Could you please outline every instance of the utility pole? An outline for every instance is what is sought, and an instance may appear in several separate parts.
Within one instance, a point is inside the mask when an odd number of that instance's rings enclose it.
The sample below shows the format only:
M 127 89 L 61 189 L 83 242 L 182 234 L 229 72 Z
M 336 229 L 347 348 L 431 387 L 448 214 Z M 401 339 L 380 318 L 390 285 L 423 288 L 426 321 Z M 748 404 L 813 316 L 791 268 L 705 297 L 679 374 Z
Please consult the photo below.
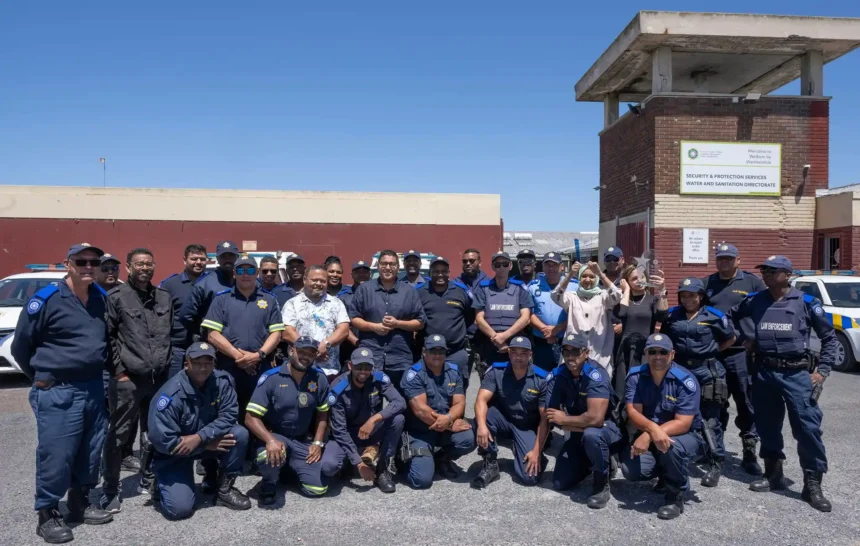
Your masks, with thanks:
M 103 187 L 107 188 L 106 187 L 106 160 L 104 157 L 100 158 L 100 162 L 103 166 Z

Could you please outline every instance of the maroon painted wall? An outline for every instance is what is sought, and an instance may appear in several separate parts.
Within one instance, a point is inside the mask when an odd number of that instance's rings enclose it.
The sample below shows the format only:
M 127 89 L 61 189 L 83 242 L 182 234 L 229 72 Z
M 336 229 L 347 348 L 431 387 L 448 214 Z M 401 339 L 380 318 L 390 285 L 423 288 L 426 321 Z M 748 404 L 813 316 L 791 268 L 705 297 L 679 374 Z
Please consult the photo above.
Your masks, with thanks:
M 187 244 L 200 243 L 213 253 L 219 240 L 230 239 L 241 247 L 243 240 L 256 240 L 258 251 L 290 251 L 300 253 L 308 263 L 321 263 L 327 255 L 339 255 L 346 265 L 361 260 L 370 260 L 375 253 L 387 247 L 401 253 L 412 249 L 422 252 L 432 252 L 450 259 L 452 273 L 461 271 L 459 259 L 461 252 L 468 247 L 476 247 L 487 259 L 502 247 L 502 226 L 396 225 L 370 224 L 249 223 L 164 221 L 33 219 L 16 219 L 0 218 L 0 277 L 23 272 L 25 263 L 61 263 L 70 244 L 85 242 L 101 247 L 107 252 L 124 257 L 126 252 L 136 247 L 146 247 L 154 251 L 157 266 L 156 280 L 181 270 L 183 251 Z

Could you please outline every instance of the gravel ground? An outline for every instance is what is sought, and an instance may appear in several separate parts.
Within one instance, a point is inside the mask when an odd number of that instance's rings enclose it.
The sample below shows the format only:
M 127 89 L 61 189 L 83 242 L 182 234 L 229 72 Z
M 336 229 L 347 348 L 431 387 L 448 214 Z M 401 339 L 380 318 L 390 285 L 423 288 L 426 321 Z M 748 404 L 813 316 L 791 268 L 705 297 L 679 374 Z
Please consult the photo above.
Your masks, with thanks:
M 148 497 L 135 494 L 136 478 L 123 473 L 125 503 L 113 523 L 102 526 L 79 526 L 74 529 L 77 544 L 267 544 L 277 542 L 295 544 L 439 544 L 572 544 L 581 541 L 596 544 L 686 544 L 837 545 L 860 544 L 860 503 L 856 494 L 858 473 L 849 456 L 860 443 L 857 403 L 860 375 L 833 374 L 822 397 L 830 472 L 825 476 L 824 490 L 835 506 L 831 514 L 820 514 L 801 500 L 802 477 L 788 423 L 784 427 L 787 449 L 786 474 L 792 482 L 788 491 L 758 495 L 746 489 L 750 479 L 739 466 L 740 441 L 732 424 L 727 435 L 728 460 L 720 486 L 712 490 L 700 486 L 695 478 L 682 517 L 666 523 L 654 515 L 663 498 L 650 492 L 652 483 L 629 484 L 619 476 L 612 483 L 612 501 L 603 511 L 589 510 L 584 504 L 591 488 L 589 479 L 571 493 L 557 493 L 550 488 L 550 473 L 562 438 L 556 434 L 547 471 L 541 484 L 529 489 L 513 482 L 510 450 L 501 449 L 503 478 L 482 492 L 470 489 L 466 473 L 455 482 L 437 481 L 430 490 L 414 491 L 401 483 L 393 496 L 362 486 L 359 480 L 331 485 L 327 498 L 306 500 L 293 489 L 282 490 L 277 510 L 255 507 L 245 512 L 235 512 L 198 500 L 198 512 L 189 521 L 169 522 L 146 503 Z M 35 427 L 25 383 L 0 377 L 0 485 L 0 544 L 42 544 L 35 534 L 36 515 L 33 511 Z M 474 453 L 457 461 L 470 475 L 479 469 L 479 457 Z M 237 487 L 254 495 L 258 477 L 240 477 Z M 478 381 L 473 380 L 470 404 Z M 692 476 L 702 476 L 696 468 Z

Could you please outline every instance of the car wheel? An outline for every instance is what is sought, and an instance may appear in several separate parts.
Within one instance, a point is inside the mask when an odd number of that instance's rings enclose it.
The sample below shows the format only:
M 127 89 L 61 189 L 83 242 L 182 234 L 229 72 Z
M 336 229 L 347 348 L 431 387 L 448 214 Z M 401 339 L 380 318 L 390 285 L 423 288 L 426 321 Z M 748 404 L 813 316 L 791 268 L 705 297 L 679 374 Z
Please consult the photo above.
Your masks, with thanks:
M 853 371 L 857 363 L 854 354 L 853 349 L 848 339 L 844 334 L 837 332 L 836 336 L 838 341 L 836 358 L 833 367 L 834 370 L 842 372 L 848 372 Z

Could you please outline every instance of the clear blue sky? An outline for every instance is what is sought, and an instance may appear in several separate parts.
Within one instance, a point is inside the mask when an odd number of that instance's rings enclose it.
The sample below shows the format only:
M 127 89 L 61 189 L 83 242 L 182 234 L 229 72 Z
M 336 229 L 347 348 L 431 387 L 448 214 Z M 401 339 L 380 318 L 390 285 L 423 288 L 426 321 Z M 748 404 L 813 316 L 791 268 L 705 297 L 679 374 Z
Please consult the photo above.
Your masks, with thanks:
M 405 2 L 144 2 L 38 2 L 18 0 L 0 5 L 0 184 L 101 185 L 100 157 L 107 157 L 107 179 L 110 186 L 501 193 L 506 228 L 541 230 L 597 230 L 598 134 L 602 124 L 602 104 L 575 102 L 573 86 L 639 9 L 690 10 L 690 1 L 540 2 L 477 1 Z M 831 107 L 831 187 L 859 181 L 856 146 L 860 114 L 860 50 L 825 68 L 825 93 L 834 97 Z M 719 11 L 838 16 L 860 16 L 860 3 L 854 1 L 812 2 L 797 0 L 722 1 Z M 797 81 L 785 89 L 797 94 Z

